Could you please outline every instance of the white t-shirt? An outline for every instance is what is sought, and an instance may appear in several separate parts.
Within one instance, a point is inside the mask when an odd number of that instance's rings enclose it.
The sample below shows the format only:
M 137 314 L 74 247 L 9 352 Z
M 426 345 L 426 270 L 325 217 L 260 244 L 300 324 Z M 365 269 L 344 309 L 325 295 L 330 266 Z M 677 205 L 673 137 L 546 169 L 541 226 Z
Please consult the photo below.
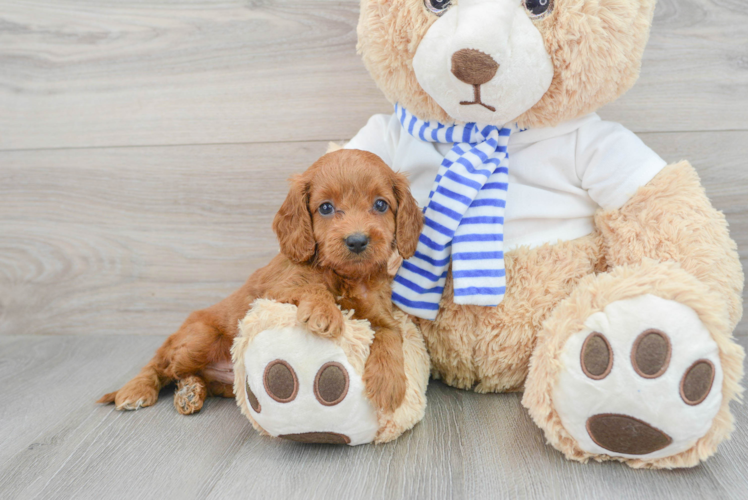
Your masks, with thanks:
M 640 187 L 648 183 L 667 163 L 643 143 L 636 135 L 619 124 L 602 121 L 598 115 L 593 113 L 551 128 L 530 129 L 512 134 L 509 143 L 509 183 L 504 230 L 505 252 L 524 245 L 532 247 L 581 237 L 591 233 L 594 228 L 593 215 L 599 209 L 616 209 L 622 207 Z M 394 170 L 407 173 L 413 195 L 421 206 L 425 206 L 440 164 L 452 145 L 424 142 L 403 130 L 397 116 L 373 115 L 365 126 L 344 148 L 365 150 L 378 155 Z

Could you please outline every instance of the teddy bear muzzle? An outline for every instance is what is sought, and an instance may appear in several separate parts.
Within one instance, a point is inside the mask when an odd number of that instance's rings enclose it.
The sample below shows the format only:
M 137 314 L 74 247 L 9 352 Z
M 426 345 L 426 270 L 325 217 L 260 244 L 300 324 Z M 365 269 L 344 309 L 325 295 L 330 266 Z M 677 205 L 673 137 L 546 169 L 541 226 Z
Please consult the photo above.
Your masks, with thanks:
M 529 16 L 524 3 L 511 0 L 464 0 L 445 11 L 430 27 L 420 42 L 413 60 L 413 66 L 419 85 L 452 117 L 461 121 L 498 125 L 504 125 L 532 107 L 547 92 L 553 77 L 554 69 L 540 33 Z M 496 34 L 489 37 L 487 33 Z

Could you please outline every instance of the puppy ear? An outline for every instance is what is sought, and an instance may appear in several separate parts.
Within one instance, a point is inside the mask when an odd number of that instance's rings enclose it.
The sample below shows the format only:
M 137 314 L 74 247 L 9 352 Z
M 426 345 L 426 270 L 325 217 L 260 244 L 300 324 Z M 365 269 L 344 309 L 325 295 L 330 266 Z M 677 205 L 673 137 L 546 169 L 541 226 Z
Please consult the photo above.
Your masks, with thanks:
M 309 184 L 302 175 L 295 175 L 290 179 L 291 187 L 284 202 L 275 216 L 272 227 L 279 241 L 281 252 L 290 260 L 297 263 L 307 262 L 315 254 L 316 244 L 313 234 L 311 215 L 308 208 Z
M 410 192 L 408 180 L 403 174 L 394 173 L 394 192 L 398 202 L 396 217 L 396 239 L 398 252 L 404 259 L 408 259 L 414 255 L 423 226 L 423 215 L 411 193 Z

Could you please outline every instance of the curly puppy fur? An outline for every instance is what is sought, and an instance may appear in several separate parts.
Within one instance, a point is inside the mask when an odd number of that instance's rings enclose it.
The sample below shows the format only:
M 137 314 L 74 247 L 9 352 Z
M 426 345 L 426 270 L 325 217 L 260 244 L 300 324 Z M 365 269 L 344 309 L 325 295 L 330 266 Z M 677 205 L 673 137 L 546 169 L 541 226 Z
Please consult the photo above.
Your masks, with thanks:
M 338 306 L 354 311 L 354 318 L 368 320 L 375 333 L 363 376 L 369 398 L 380 408 L 392 413 L 402 402 L 406 392 L 406 377 L 403 357 L 401 325 L 393 315 L 388 264 L 395 251 L 407 258 L 413 255 L 422 226 L 422 215 L 409 191 L 407 178 L 394 172 L 375 155 L 363 151 L 341 150 L 324 156 L 305 172 L 292 178 L 290 191 L 274 220 L 273 228 L 280 242 L 281 253 L 265 267 L 255 272 L 239 290 L 214 306 L 192 313 L 178 331 L 169 337 L 139 374 L 119 390 L 103 396 L 99 403 L 115 403 L 117 409 L 134 409 L 155 404 L 161 387 L 173 381 L 179 381 L 174 405 L 180 413 L 189 414 L 199 411 L 207 395 L 234 397 L 231 381 L 214 375 L 230 364 L 230 350 L 240 322 L 256 298 L 272 299 L 297 306 L 297 319 L 317 335 L 332 338 L 341 335 L 344 319 Z M 345 239 L 354 234 L 363 235 L 369 240 L 365 249 L 357 254 L 348 248 Z M 334 205 L 333 213 L 324 215 L 319 209 L 325 202 Z M 374 207 L 379 199 L 386 203 L 385 211 Z
M 554 126 L 562 122 L 593 111 L 614 100 L 631 88 L 638 78 L 641 58 L 648 38 L 656 0 L 554 0 L 555 6 L 552 14 L 534 23 L 545 40 L 545 47 L 556 69 L 550 88 L 541 100 L 517 119 L 519 126 L 531 128 Z M 437 18 L 426 10 L 423 0 L 362 0 L 358 32 L 358 49 L 368 70 L 389 101 L 400 103 L 421 119 L 448 123 L 455 122 L 420 86 L 413 70 L 412 62 L 421 40 Z

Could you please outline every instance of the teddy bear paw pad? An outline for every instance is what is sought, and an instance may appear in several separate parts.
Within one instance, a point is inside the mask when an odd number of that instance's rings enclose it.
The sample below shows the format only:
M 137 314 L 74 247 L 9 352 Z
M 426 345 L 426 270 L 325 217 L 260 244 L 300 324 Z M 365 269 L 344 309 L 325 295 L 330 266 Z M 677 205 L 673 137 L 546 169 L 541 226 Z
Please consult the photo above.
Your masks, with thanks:
M 298 326 L 264 331 L 258 334 L 244 354 L 246 402 L 254 420 L 270 435 L 298 442 L 357 445 L 371 441 L 380 429 L 375 409 L 366 396 L 362 378 L 351 365 L 342 348 L 330 340 L 318 337 Z
M 722 373 L 718 348 L 711 335 L 692 309 L 682 304 L 650 295 L 644 295 L 637 298 L 610 303 L 603 311 L 593 314 L 586 320 L 584 329 L 569 338 L 560 359 L 564 367 L 553 390 L 553 402 L 564 427 L 585 451 L 595 454 L 633 458 L 658 458 L 670 456 L 689 449 L 709 430 L 722 402 Z

